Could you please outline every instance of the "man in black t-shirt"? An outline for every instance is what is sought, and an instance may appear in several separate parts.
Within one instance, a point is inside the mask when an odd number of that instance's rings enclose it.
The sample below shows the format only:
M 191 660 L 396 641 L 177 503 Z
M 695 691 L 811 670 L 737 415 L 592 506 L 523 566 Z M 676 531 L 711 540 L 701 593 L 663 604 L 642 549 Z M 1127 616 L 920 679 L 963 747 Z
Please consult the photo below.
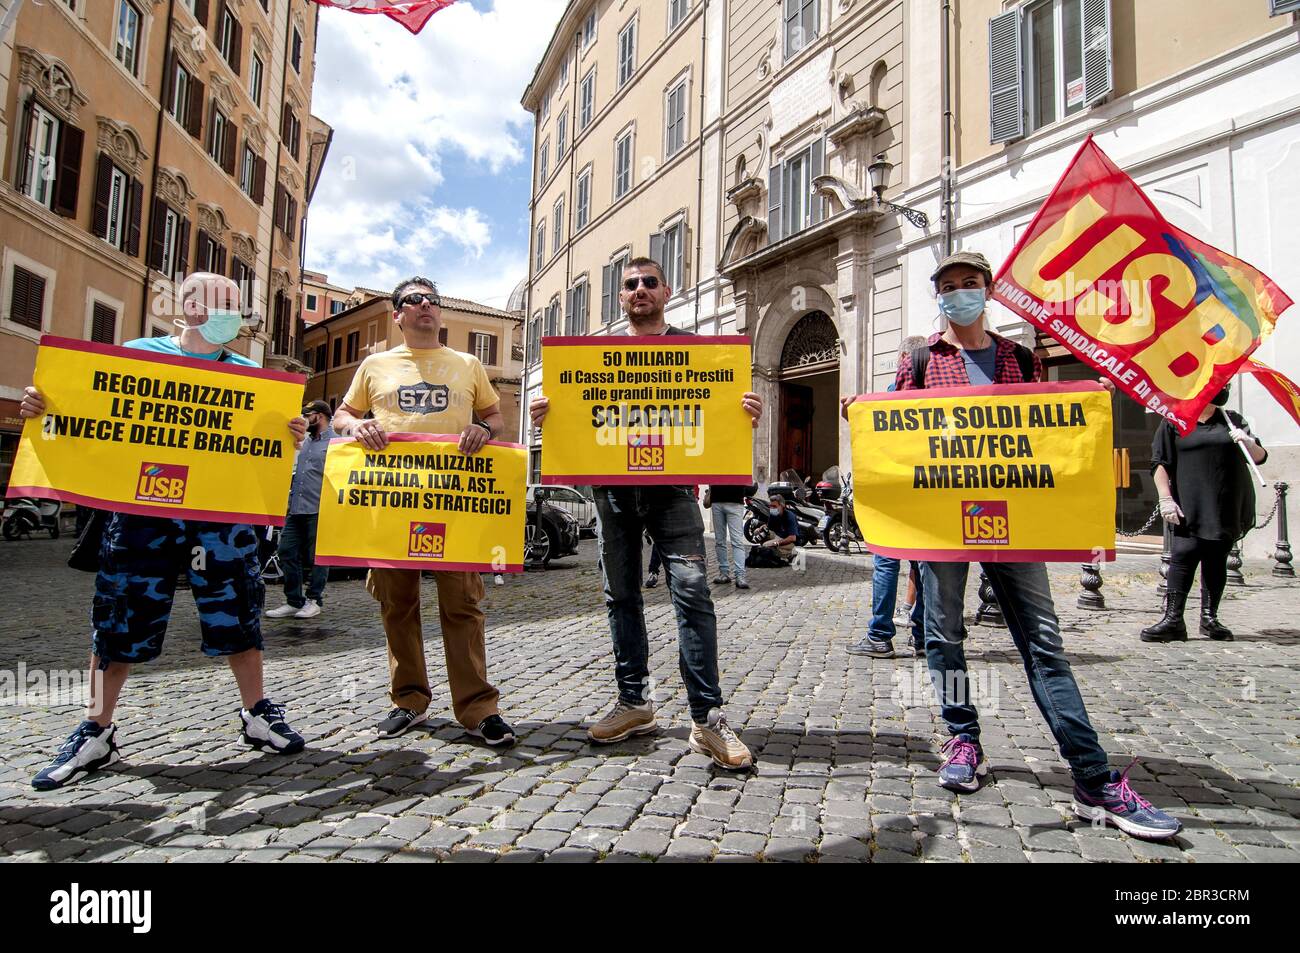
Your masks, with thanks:
M 668 587 L 678 622 L 680 672 L 687 691 L 692 720 L 689 744 L 695 752 L 709 755 L 717 766 L 735 770 L 752 767 L 752 755 L 724 718 L 717 657 L 716 618 L 707 579 L 702 517 L 691 486 L 594 486 L 604 592 L 614 646 L 618 698 L 607 714 L 589 728 L 588 737 L 593 742 L 607 744 L 657 730 L 653 702 L 646 694 L 650 684 L 649 649 L 640 578 L 642 533 L 647 533 L 660 550 L 667 575 Z M 692 334 L 666 324 L 663 310 L 672 293 L 660 263 L 648 258 L 633 258 L 624 268 L 619 298 L 632 337 Z M 550 401 L 543 395 L 530 401 L 532 425 L 542 428 Z M 742 406 L 756 424 L 762 413 L 762 398 L 751 392 L 742 396 Z

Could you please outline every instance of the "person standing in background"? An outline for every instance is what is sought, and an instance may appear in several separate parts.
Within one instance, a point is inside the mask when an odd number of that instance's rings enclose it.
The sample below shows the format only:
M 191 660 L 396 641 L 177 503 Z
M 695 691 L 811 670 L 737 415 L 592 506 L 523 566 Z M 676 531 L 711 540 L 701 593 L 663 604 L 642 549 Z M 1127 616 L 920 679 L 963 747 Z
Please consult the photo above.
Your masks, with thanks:
M 1145 642 L 1185 641 L 1188 637 L 1183 615 L 1197 565 L 1201 570 L 1202 599 L 1200 633 L 1213 640 L 1233 641 L 1233 633 L 1216 618 L 1227 579 L 1227 557 L 1232 547 L 1255 524 L 1255 496 L 1251 473 L 1237 443 L 1247 450 L 1256 464 L 1264 463 L 1268 456 L 1241 416 L 1224 408 L 1231 388 L 1227 384 L 1200 413 L 1194 431 L 1181 437 L 1168 421 L 1161 422 L 1153 438 L 1152 467 L 1162 517 L 1173 527 L 1164 615 L 1159 622 L 1141 631 L 1140 639 Z
M 278 552 L 287 604 L 266 612 L 267 618 L 280 619 L 286 618 L 309 619 L 321 614 L 329 567 L 315 564 L 315 549 L 320 496 L 327 449 L 335 434 L 331 424 L 332 411 L 326 402 L 316 399 L 302 410 L 307 423 L 308 437 L 298 452 L 290 490 L 289 509 L 279 540 Z M 304 569 L 311 575 L 305 598 L 303 592 Z
M 712 513 L 716 554 L 719 566 L 717 576 L 711 581 L 715 585 L 725 585 L 731 583 L 734 570 L 734 580 L 737 589 L 749 589 L 745 564 L 748 547 L 743 531 L 746 498 L 754 495 L 758 489 L 755 483 L 747 486 L 733 485 L 716 485 L 709 488 L 709 507 Z

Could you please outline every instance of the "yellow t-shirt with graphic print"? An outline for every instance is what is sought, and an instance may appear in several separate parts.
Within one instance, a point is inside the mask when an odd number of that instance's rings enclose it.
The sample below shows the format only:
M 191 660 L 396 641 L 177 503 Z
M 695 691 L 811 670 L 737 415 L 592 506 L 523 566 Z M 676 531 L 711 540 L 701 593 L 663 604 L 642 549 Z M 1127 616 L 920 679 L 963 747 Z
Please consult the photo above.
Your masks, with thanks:
M 361 415 L 372 411 L 377 422 L 389 433 L 400 432 L 459 434 L 473 422 L 473 412 L 485 410 L 498 402 L 499 397 L 477 357 L 448 348 L 413 349 L 404 344 L 370 356 L 362 362 L 343 401 Z

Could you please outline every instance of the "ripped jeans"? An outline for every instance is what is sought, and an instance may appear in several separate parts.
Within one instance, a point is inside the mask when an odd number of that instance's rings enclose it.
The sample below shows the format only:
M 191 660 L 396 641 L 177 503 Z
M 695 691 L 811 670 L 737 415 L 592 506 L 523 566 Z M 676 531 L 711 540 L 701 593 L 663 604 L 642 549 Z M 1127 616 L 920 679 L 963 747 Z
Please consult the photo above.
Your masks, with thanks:
M 687 693 L 692 719 L 704 723 L 710 709 L 722 707 L 717 656 L 716 618 L 707 580 L 702 516 L 689 488 L 678 486 L 598 486 L 594 488 L 602 575 L 616 663 L 615 674 L 621 700 L 631 704 L 643 704 L 649 693 L 649 644 L 644 615 L 640 569 L 643 530 L 659 546 L 678 628 L 680 674 Z

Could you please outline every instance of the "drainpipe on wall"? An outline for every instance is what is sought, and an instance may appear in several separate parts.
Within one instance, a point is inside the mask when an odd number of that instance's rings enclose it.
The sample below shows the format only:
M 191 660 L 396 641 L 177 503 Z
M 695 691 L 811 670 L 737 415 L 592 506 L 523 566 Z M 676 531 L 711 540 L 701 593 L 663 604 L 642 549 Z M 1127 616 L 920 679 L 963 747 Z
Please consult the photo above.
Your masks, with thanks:
M 700 288 L 702 277 L 702 202 L 704 171 L 705 97 L 707 82 L 706 64 L 707 48 L 707 21 L 709 0 L 704 0 L 702 15 L 702 30 L 700 68 L 700 89 L 698 114 L 699 118 L 696 223 L 695 231 L 697 239 L 695 261 L 694 325 L 693 330 L 698 334 L 699 328 Z
M 280 90 L 280 127 L 273 132 L 276 149 L 276 161 L 273 182 L 278 187 L 283 151 L 285 146 L 282 140 L 283 120 L 287 87 L 287 71 L 293 23 L 292 10 L 293 5 L 290 1 L 285 8 L 286 18 Z M 266 291 L 266 307 L 270 317 L 265 319 L 265 326 L 269 327 L 269 323 L 274 320 L 274 314 L 271 290 L 273 285 L 275 236 L 277 229 L 277 224 L 274 220 L 275 203 L 273 198 L 273 219 L 268 248 L 268 269 L 265 287 Z M 271 332 L 268 336 L 267 347 L 273 354 L 274 329 L 270 328 Z M 304 115 L 304 124 L 309 116 Z M 265 352 L 263 358 L 265 364 Z
M 524 365 L 521 377 L 521 390 L 525 400 L 527 397 L 531 359 L 529 348 L 530 336 L 528 330 L 529 323 L 532 319 L 532 310 L 535 253 L 535 249 L 532 243 L 535 239 L 537 160 L 537 141 L 539 130 L 538 112 L 534 111 L 534 144 L 530 175 L 530 192 L 534 193 L 530 204 L 528 257 L 527 266 L 528 275 L 526 288 L 525 305 Z M 525 409 L 521 409 L 520 419 L 519 442 L 531 451 L 528 432 L 530 421 Z M 531 459 L 528 465 L 531 473 Z
M 942 67 L 941 92 L 942 134 L 941 201 L 940 215 L 942 223 L 943 247 L 943 258 L 953 252 L 953 197 L 955 172 L 953 168 L 952 139 L 953 116 L 951 99 L 950 50 L 950 39 L 952 8 L 952 0 L 944 0 L 941 27 Z
M 151 269 L 150 254 L 155 236 L 156 225 L 152 212 L 153 200 L 157 197 L 161 142 L 165 111 L 167 104 L 163 102 L 168 84 L 168 70 L 172 48 L 172 34 L 175 0 L 169 0 L 166 24 L 166 33 L 161 82 L 159 92 L 159 103 L 154 140 L 153 159 L 150 177 L 150 202 L 147 209 L 142 206 L 142 214 L 148 214 L 148 225 L 146 236 L 144 260 L 145 266 L 140 314 L 140 337 L 149 337 L 148 314 Z
M 316 183 L 311 182 L 311 148 L 309 144 L 306 153 L 307 160 L 306 178 L 311 187 L 305 195 L 299 232 L 299 276 L 295 304 L 303 298 L 303 272 L 305 268 L 305 247 L 310 203 L 314 193 Z M 305 364 L 305 325 L 299 328 L 302 323 L 301 311 L 299 308 L 292 318 L 291 343 L 296 344 L 295 352 L 292 356 Z M 320 5 L 314 9 L 312 57 L 313 87 L 317 74 L 315 56 L 318 45 Z M 333 127 L 328 134 L 320 162 L 322 175 L 333 135 Z M 309 126 L 311 117 L 309 98 L 303 125 Z
M 565 159 L 570 167 L 568 196 L 566 200 L 565 214 L 569 222 L 576 222 L 576 149 L 578 96 L 578 74 L 581 32 L 576 32 L 574 36 L 574 58 L 572 75 L 570 79 L 571 89 L 571 108 L 569 118 L 569 128 L 565 131 L 569 138 Z M 572 265 L 573 244 L 576 237 L 576 229 L 566 228 L 566 248 L 565 285 L 566 293 L 573 284 Z M 590 302 L 592 281 L 589 275 L 587 285 L 588 306 Z M 587 328 L 584 327 L 582 333 L 587 334 Z

